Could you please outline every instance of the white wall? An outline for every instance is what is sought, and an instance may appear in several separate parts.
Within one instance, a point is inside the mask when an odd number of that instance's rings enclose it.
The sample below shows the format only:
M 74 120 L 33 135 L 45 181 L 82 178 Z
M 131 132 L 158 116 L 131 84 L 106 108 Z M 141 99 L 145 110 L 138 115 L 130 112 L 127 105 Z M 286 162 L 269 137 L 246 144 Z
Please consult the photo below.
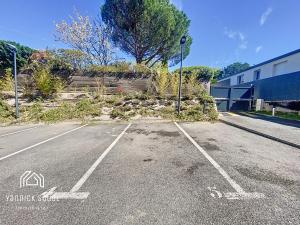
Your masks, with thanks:
M 259 70 L 261 70 L 260 79 L 263 79 L 268 78 L 274 76 L 274 65 L 275 65 L 282 62 L 287 62 L 283 70 L 281 67 L 281 71 L 284 71 L 283 74 L 278 74 L 276 75 L 281 75 L 300 71 L 300 53 L 296 53 L 296 54 L 274 61 L 271 62 L 255 68 L 236 75 L 230 77 L 231 81 L 230 82 L 231 86 L 236 85 L 237 85 L 237 77 L 240 75 L 244 74 L 244 83 L 251 82 L 254 80 L 254 71 Z M 229 78 L 225 78 L 221 80 L 220 81 L 228 79 Z

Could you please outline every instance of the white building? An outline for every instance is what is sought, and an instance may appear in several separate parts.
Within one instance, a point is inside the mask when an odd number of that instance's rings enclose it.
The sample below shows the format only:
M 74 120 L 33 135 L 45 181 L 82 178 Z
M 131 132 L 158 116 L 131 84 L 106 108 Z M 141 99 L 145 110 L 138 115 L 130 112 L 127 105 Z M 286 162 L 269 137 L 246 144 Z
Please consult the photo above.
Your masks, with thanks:
M 300 49 L 289 53 L 267 61 L 251 67 L 248 69 L 238 74 L 228 77 L 226 77 L 218 81 L 218 86 L 229 86 L 244 85 L 248 83 L 250 84 L 256 81 L 261 80 L 268 78 L 295 73 L 300 71 Z

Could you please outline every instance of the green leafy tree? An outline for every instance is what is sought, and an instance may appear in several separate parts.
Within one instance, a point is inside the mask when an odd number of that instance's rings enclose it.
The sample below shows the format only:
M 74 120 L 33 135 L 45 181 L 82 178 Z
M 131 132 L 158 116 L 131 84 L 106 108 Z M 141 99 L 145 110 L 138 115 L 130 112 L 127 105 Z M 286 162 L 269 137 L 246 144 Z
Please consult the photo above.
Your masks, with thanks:
M 171 67 L 177 65 L 181 60 L 181 49 L 180 45 L 176 44 L 174 44 L 174 46 L 171 50 L 168 57 L 166 58 L 169 58 L 169 63 Z M 185 59 L 190 53 L 190 49 L 193 41 L 191 36 L 187 35 L 187 40 L 185 46 L 184 44 L 183 55 L 183 59 Z
M 164 64 L 171 60 L 174 64 L 178 63 L 178 53 L 180 49 L 180 40 L 183 35 L 187 35 L 190 21 L 184 13 L 180 11 L 168 0 L 106 0 L 105 4 L 102 7 L 102 17 L 104 21 L 112 30 L 112 39 L 115 45 L 119 47 L 122 50 L 135 58 L 137 63 L 139 64 L 143 63 L 149 66 L 154 66 L 157 62 L 161 62 Z M 189 53 L 189 49 L 191 44 L 191 37 L 188 35 L 187 50 L 185 56 Z
M 17 68 L 18 70 L 24 66 L 28 61 L 29 57 L 31 56 L 34 51 L 34 50 L 28 47 L 24 46 L 12 41 L 8 41 L 0 40 L 0 74 L 4 74 L 4 71 L 9 68 L 12 68 L 13 66 L 13 54 L 10 47 L 6 44 L 11 44 L 17 47 Z
M 222 73 L 220 75 L 221 77 L 225 77 L 237 74 L 249 68 L 251 66 L 247 63 L 243 63 L 238 62 L 234 63 L 226 67 Z

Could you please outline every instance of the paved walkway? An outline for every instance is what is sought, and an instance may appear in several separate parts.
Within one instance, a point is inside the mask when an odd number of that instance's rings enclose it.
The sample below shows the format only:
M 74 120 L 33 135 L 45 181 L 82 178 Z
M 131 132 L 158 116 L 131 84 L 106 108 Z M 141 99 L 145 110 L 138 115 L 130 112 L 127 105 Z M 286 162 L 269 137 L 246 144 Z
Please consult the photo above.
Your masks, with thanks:
M 299 145 L 300 145 L 300 129 L 297 123 L 292 121 L 288 121 L 283 119 L 274 119 L 262 116 L 254 116 L 248 115 L 250 116 L 239 115 L 231 113 L 222 113 L 220 117 L 222 120 L 236 124 L 265 134 Z

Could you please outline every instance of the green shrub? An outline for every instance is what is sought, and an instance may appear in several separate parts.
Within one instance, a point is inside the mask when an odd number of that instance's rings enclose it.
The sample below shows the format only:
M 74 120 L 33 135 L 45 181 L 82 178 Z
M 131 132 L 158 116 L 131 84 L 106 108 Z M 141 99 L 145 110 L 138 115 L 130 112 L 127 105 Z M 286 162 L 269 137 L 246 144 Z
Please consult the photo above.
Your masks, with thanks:
M 106 93 L 106 86 L 104 85 L 104 81 L 102 79 L 98 78 L 96 78 L 96 85 L 97 83 L 96 91 L 94 93 L 94 97 L 97 98 L 102 98 L 100 97 Z
M 173 73 L 170 80 L 171 92 L 173 96 L 178 96 L 179 84 L 179 74 L 177 73 Z
M 62 105 L 56 108 L 48 110 L 42 113 L 41 120 L 47 122 L 55 122 L 72 119 L 74 118 L 74 106 L 69 103 L 63 103 Z
M 13 91 L 14 87 L 14 81 L 12 71 L 11 69 L 6 69 L 5 72 L 4 76 L 0 81 L 0 91 Z
M 71 75 L 72 75 L 73 71 L 72 66 L 68 63 L 67 63 L 61 59 L 57 58 L 53 58 L 55 59 L 51 59 L 48 64 L 50 73 L 64 80 L 68 80 Z
M 111 113 L 110 116 L 113 120 L 114 119 L 118 118 L 123 120 L 127 120 L 131 117 L 127 115 L 126 112 L 127 111 L 125 111 L 120 108 L 114 108 Z
M 134 94 L 130 94 L 132 93 L 128 94 L 124 97 L 124 101 L 128 101 L 134 99 L 135 98 Z
M 64 83 L 60 78 L 52 76 L 48 69 L 44 68 L 41 68 L 34 72 L 34 77 L 33 75 L 35 85 L 37 90 L 42 97 L 45 98 L 53 97 L 56 94 L 63 90 L 64 86 Z
M 156 111 L 155 115 L 161 116 L 166 119 L 175 119 L 177 115 L 176 111 L 175 113 L 175 108 L 170 106 L 166 107 L 165 107 L 161 109 L 157 112 Z
M 57 122 L 66 120 L 79 119 L 84 120 L 90 116 L 101 116 L 101 105 L 91 100 L 84 99 L 79 102 L 75 104 L 68 103 L 64 102 L 59 106 L 55 108 L 51 109 L 45 110 L 40 102 L 35 103 L 31 106 L 26 108 L 26 109 L 23 113 L 23 121 L 34 121 L 53 122 Z
M 135 64 L 131 67 L 133 68 L 133 72 L 137 74 L 145 75 L 149 75 L 153 73 L 153 72 L 150 68 L 143 64 Z
M 199 94 L 197 98 L 201 104 L 209 104 L 213 105 L 215 101 L 213 97 L 209 95 L 208 94 L 205 90 L 202 94 Z
M 143 101 L 151 99 L 151 96 L 149 94 L 140 92 L 138 92 L 132 97 L 138 100 Z
M 219 115 L 217 111 L 215 110 L 217 109 L 212 109 L 207 113 L 208 117 L 208 120 L 213 121 L 218 120 Z
M 2 100 L 0 100 L 0 122 L 8 122 L 14 119 L 14 112 L 13 108 L 6 103 Z
M 42 119 L 43 113 L 43 107 L 41 103 L 42 102 L 35 102 L 32 106 L 25 108 L 25 111 L 21 115 L 24 119 L 25 120 L 40 121 Z
M 106 106 L 110 106 L 118 104 L 119 102 L 123 100 L 120 96 L 113 96 L 105 98 L 105 100 Z
M 158 91 L 160 97 L 164 97 L 166 94 L 168 88 L 169 82 L 169 76 L 168 72 L 164 71 L 162 71 L 156 75 L 156 80 Z
M 82 100 L 76 104 L 75 109 L 75 117 L 78 118 L 84 118 L 88 116 L 100 116 L 101 114 L 101 105 L 99 104 L 95 104 L 92 100 L 86 99 L 84 99 Z
M 201 121 L 205 119 L 205 117 L 203 111 L 203 107 L 199 105 L 197 105 L 192 107 L 191 107 L 186 110 L 182 111 L 183 112 L 179 115 L 178 116 L 179 119 L 186 121 Z
M 110 68 L 111 68 L 113 72 L 122 72 L 126 73 L 130 72 L 130 64 L 124 61 L 120 61 L 122 62 L 117 62 L 110 66 Z
M 192 73 L 192 74 L 186 77 L 184 84 L 185 88 L 184 87 L 185 91 L 185 96 L 189 97 L 191 99 L 196 91 L 196 89 L 195 91 L 197 85 L 200 85 L 198 84 L 197 75 L 194 73 Z
M 138 112 L 139 115 L 144 116 L 153 116 L 154 114 L 153 110 L 152 110 L 148 108 L 143 108 L 145 107 L 141 108 Z

